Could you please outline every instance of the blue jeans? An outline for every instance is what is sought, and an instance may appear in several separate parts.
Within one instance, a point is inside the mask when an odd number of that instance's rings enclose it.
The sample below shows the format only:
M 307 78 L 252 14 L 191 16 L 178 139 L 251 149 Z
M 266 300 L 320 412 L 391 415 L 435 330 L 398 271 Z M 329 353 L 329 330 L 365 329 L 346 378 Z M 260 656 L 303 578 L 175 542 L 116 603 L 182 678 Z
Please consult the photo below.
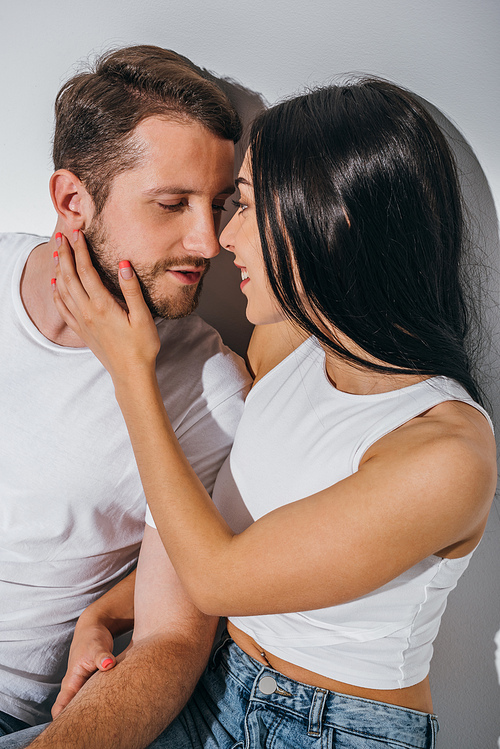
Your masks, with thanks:
M 369 700 L 344 695 L 296 682 L 265 666 L 246 655 L 231 639 L 227 638 L 222 642 L 201 679 L 191 699 L 176 720 L 150 745 L 149 749 L 245 749 L 369 749 L 435 749 L 438 727 L 437 718 L 433 715 Z
M 176 719 L 147 749 L 383 749 L 435 749 L 438 726 L 434 715 L 364 699 L 344 695 L 296 682 L 265 666 L 246 655 L 230 638 L 226 637 L 218 647 L 187 705 Z M 38 727 L 0 739 L 0 749 L 22 749 L 42 728 Z

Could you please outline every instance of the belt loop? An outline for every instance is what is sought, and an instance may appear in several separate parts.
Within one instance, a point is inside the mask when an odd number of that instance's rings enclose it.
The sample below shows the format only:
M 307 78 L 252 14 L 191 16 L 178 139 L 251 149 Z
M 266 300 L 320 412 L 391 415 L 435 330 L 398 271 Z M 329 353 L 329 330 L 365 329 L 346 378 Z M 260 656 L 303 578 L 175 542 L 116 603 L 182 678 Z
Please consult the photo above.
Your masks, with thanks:
M 219 663 L 221 652 L 227 645 L 231 641 L 231 637 L 225 632 L 222 637 L 218 643 L 214 648 L 210 660 L 211 669 L 215 669 Z
M 435 749 L 436 745 L 437 736 L 439 729 L 439 724 L 437 719 L 434 715 L 430 714 L 429 716 L 431 731 L 431 739 L 432 741 L 430 745 L 430 749 Z
M 322 729 L 322 717 L 326 700 L 328 693 L 326 689 L 316 688 L 313 697 L 309 714 L 308 736 L 320 737 Z

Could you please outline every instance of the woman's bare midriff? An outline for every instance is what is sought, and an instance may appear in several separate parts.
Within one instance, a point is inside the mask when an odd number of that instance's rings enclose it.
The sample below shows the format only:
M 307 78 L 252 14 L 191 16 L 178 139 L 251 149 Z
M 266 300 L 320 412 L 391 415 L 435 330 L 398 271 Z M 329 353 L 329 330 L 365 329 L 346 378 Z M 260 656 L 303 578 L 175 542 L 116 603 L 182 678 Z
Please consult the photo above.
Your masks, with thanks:
M 428 677 L 416 685 L 400 689 L 388 690 L 373 689 L 358 687 L 328 678 L 281 659 L 266 651 L 255 642 L 255 640 L 228 621 L 227 625 L 228 633 L 236 644 L 250 657 L 294 680 L 302 683 L 343 694 L 378 701 L 428 713 L 433 713 L 433 708 Z

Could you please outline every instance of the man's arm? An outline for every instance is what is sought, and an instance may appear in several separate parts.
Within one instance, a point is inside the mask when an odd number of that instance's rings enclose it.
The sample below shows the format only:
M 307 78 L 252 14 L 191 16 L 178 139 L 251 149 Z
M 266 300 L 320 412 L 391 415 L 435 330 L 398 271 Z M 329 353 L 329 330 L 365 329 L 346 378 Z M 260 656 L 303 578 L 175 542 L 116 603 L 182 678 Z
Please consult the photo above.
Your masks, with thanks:
M 188 599 L 170 563 L 156 530 L 146 525 L 137 571 L 135 601 L 135 625 L 132 643 L 114 668 L 107 672 L 99 672 L 92 676 L 53 723 L 29 746 L 35 749 L 66 749 L 70 746 L 74 749 L 143 749 L 172 721 L 186 703 L 204 668 L 210 652 L 218 620 L 203 614 Z

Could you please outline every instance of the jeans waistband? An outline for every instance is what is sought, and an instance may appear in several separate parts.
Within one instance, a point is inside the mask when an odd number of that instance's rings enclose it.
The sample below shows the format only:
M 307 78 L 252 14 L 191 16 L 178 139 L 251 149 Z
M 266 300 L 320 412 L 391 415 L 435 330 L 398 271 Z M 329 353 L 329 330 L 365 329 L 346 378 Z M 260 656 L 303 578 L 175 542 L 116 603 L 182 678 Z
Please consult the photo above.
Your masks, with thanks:
M 214 663 L 220 663 L 221 667 L 247 692 L 249 701 L 260 703 L 272 709 L 284 711 L 307 722 L 307 733 L 311 736 L 320 736 L 323 727 L 328 726 L 370 736 L 379 732 L 382 725 L 385 738 L 399 745 L 424 749 L 434 744 L 438 729 L 438 723 L 435 715 L 389 704 L 334 692 L 295 681 L 253 659 L 238 647 L 227 634 L 213 654 Z

